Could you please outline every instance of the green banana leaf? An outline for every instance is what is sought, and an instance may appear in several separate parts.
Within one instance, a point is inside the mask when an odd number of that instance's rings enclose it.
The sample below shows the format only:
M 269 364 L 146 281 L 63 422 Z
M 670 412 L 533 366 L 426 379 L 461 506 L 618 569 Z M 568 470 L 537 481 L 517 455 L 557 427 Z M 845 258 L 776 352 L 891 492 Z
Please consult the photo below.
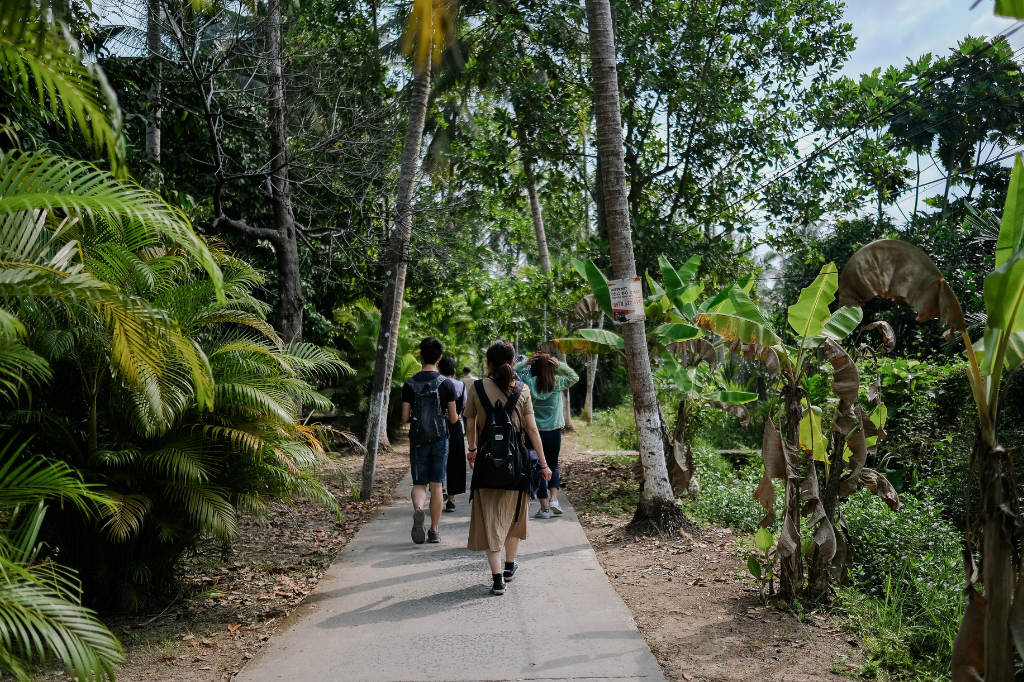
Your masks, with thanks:
M 825 444 L 825 438 L 822 432 L 821 422 L 822 418 L 822 409 L 817 406 L 811 406 L 809 410 L 805 408 L 800 424 L 800 436 L 799 440 L 802 451 L 811 453 L 815 460 L 824 462 L 827 460 Z
M 649 289 L 651 293 L 650 294 L 649 299 L 658 299 L 666 295 L 665 290 L 656 282 L 651 277 L 649 271 L 645 273 L 645 274 Z
M 695 275 L 701 260 L 699 255 L 691 256 L 678 272 L 664 255 L 663 255 L 659 257 L 659 263 L 662 270 L 664 285 L 669 298 L 673 299 L 681 294 L 687 287 Z
M 609 287 L 608 282 L 604 275 L 590 259 L 585 265 L 585 275 L 591 289 L 600 307 L 609 318 L 613 318 Z
M 1020 155 L 1016 156 L 1011 176 L 995 250 L 995 265 L 997 269 L 1001 266 L 1020 248 L 1024 234 L 1024 165 Z
M 1018 19 L 1024 19 L 1024 0 L 996 0 L 995 4 L 994 15 Z
M 672 299 L 674 304 L 681 309 L 693 303 L 700 295 L 704 289 L 704 283 L 698 283 L 687 288 L 680 294 Z
M 853 332 L 863 319 L 863 310 L 857 307 L 845 306 L 833 313 L 825 323 L 823 332 L 807 340 L 804 346 L 815 347 L 824 342 L 827 337 L 835 341 L 840 341 L 846 338 Z
M 829 306 L 835 299 L 835 295 L 838 289 L 838 270 L 834 263 L 828 263 L 822 267 L 818 275 L 810 285 L 801 291 L 798 302 L 788 308 L 788 321 L 790 326 L 799 337 L 806 339 L 816 336 L 824 331 L 826 321 L 830 318 Z
M 718 401 L 730 405 L 738 405 L 748 403 L 758 399 L 758 394 L 744 391 L 717 391 L 706 395 L 707 400 Z
M 620 350 L 624 349 L 624 341 L 622 336 L 611 331 L 602 329 L 583 328 L 578 331 L 580 336 L 590 341 Z
M 749 319 L 734 314 L 716 313 L 704 313 L 698 315 L 695 320 L 696 325 L 729 340 L 737 339 L 746 344 L 757 344 L 768 347 L 781 344 L 781 340 L 767 324 L 760 324 Z
M 667 323 L 653 329 L 650 333 L 651 336 L 656 337 L 663 343 L 682 342 L 702 336 L 702 332 L 700 328 L 690 325 L 682 323 Z
M 1008 370 L 1015 370 L 1020 364 L 1024 363 L 1024 332 L 1016 332 L 1009 336 L 1006 350 L 1004 354 L 1004 367 Z M 982 368 L 986 366 L 985 358 L 986 354 L 986 344 L 984 339 L 979 339 L 972 344 L 978 361 Z

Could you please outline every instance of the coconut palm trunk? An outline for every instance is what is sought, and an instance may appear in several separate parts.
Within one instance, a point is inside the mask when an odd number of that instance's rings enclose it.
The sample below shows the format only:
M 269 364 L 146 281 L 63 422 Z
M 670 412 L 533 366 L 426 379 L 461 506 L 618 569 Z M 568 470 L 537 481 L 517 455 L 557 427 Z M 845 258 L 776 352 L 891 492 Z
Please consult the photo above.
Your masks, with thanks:
M 146 134 L 146 154 L 155 163 L 159 163 L 161 154 L 161 86 L 162 66 L 159 62 L 162 55 L 160 18 L 161 10 L 160 0 L 147 0 L 147 55 L 154 64 L 152 80 L 147 97 L 149 109 L 152 119 L 147 123 Z
M 414 76 L 410 90 L 409 118 L 403 148 L 396 207 L 396 224 L 391 236 L 389 247 L 389 262 L 381 312 L 381 320 L 370 400 L 370 409 L 367 422 L 366 445 L 362 474 L 361 499 L 368 500 L 372 492 L 378 451 L 382 441 L 386 443 L 386 423 L 391 381 L 396 355 L 411 237 L 413 200 L 419 167 L 419 160 L 430 89 L 430 70 L 427 66 Z
M 268 4 L 266 27 L 266 45 L 268 60 L 268 105 L 271 159 L 270 179 L 272 208 L 277 235 L 274 244 L 278 267 L 278 297 L 276 329 L 286 343 L 301 340 L 305 299 L 301 291 L 300 265 L 297 247 L 297 229 L 292 208 L 288 170 L 288 146 L 283 76 L 281 36 L 281 0 L 271 0 Z
M 628 207 L 615 43 L 609 0 L 586 0 L 592 75 L 597 149 L 602 178 L 604 213 L 609 239 L 613 274 L 616 279 L 632 280 L 636 275 Z M 678 529 L 682 515 L 675 503 L 666 468 L 661 415 L 648 356 L 644 321 L 623 323 L 624 352 L 632 393 L 640 454 L 644 471 L 644 491 L 632 523 L 634 529 L 673 533 Z

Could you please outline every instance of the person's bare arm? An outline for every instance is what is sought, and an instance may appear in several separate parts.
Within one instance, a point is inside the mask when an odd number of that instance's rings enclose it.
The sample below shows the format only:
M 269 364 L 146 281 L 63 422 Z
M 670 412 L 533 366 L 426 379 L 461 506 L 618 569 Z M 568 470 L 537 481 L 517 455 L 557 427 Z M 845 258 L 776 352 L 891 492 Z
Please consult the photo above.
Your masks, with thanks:
M 536 422 L 533 414 L 529 414 L 523 420 L 524 428 L 536 450 L 539 463 L 542 468 L 541 474 L 545 481 L 549 481 L 552 476 L 552 471 L 548 466 L 543 452 L 543 448 Z
M 410 422 L 411 418 L 411 404 L 409 403 L 403 402 L 402 409 L 402 422 L 406 423 Z
M 456 405 L 455 401 L 450 401 L 447 406 L 447 412 L 448 420 L 453 424 L 457 423 L 459 419 L 459 416 L 457 412 Z
M 475 464 L 477 449 L 477 440 L 476 417 L 467 417 L 466 422 L 467 431 L 466 436 L 467 438 L 469 451 L 467 453 L 467 459 L 471 466 Z

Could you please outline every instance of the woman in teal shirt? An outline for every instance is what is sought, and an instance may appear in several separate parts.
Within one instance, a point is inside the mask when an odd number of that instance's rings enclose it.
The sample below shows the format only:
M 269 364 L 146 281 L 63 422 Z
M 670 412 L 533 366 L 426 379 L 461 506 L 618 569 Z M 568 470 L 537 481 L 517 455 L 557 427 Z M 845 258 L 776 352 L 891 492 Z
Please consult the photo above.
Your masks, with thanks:
M 557 500 L 557 495 L 560 488 L 558 462 L 561 440 L 561 432 L 564 422 L 561 392 L 576 384 L 580 377 L 565 363 L 561 363 L 547 353 L 535 352 L 530 358 L 515 365 L 514 369 L 519 372 L 523 381 L 529 386 L 533 400 L 534 413 L 542 445 L 542 451 L 552 472 L 550 481 L 541 480 L 537 493 L 541 507 L 535 518 L 548 519 L 552 514 L 561 515 L 562 510 Z M 529 375 L 523 371 L 528 365 L 530 369 Z M 550 505 L 548 498 L 550 490 Z

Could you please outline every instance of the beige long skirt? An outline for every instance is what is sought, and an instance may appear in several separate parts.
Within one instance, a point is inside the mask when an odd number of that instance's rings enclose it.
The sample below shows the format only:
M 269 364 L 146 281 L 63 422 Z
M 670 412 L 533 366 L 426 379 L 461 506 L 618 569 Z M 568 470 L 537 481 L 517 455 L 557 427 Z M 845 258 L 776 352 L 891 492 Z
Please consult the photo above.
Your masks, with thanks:
M 527 539 L 527 521 L 530 497 L 528 492 L 522 492 L 518 521 L 515 521 L 516 503 L 521 493 L 516 491 L 489 489 L 476 489 L 473 494 L 469 535 L 467 547 L 473 551 L 501 551 L 507 537 L 517 537 L 522 540 Z

